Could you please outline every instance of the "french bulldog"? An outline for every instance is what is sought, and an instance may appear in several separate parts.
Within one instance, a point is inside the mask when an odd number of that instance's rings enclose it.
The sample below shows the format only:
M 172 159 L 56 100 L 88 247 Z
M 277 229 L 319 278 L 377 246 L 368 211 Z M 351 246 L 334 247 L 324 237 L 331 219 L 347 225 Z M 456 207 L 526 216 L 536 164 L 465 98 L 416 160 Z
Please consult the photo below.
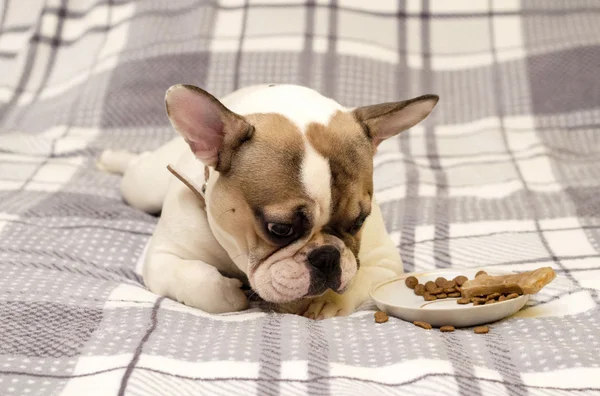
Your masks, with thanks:
M 172 125 L 179 135 L 155 151 L 136 154 L 123 151 L 106 151 L 98 158 L 98 168 L 122 174 L 121 193 L 127 203 L 148 213 L 160 214 L 160 219 L 148 245 L 143 267 L 143 280 L 152 292 L 211 313 L 225 313 L 243 310 L 248 307 L 248 299 L 242 288 L 244 284 L 264 300 L 280 308 L 282 312 L 293 312 L 315 319 L 348 315 L 368 299 L 371 285 L 402 274 L 403 266 L 399 252 L 386 230 L 380 209 L 374 199 L 373 178 L 373 157 L 380 143 L 410 128 L 428 116 L 438 101 L 437 95 L 426 95 L 403 101 L 349 109 L 307 87 L 271 84 L 252 86 L 235 91 L 220 100 L 194 85 L 174 85 L 165 93 L 166 111 Z M 181 183 L 165 169 L 170 163 L 189 183 Z M 194 190 L 202 192 L 204 201 L 194 194 Z

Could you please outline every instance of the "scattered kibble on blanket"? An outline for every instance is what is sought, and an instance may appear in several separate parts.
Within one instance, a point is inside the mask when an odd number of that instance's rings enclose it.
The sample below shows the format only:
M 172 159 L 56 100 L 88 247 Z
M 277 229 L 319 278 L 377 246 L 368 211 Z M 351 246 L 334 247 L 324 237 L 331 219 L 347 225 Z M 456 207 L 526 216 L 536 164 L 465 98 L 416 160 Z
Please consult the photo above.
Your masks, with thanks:
M 441 328 L 440 326 L 440 331 L 443 332 L 451 332 L 455 331 L 455 330 L 454 326 L 442 326 Z
M 489 328 L 486 326 L 479 326 L 474 328 L 474 333 L 477 334 L 485 334 L 489 332 Z
M 426 322 L 420 321 L 417 321 L 413 322 L 414 325 L 422 328 L 427 330 L 431 330 L 432 329 L 432 325 Z
M 384 312 L 380 311 L 376 311 L 378 312 L 375 312 L 374 317 L 376 323 L 384 323 L 388 321 L 389 319 L 388 315 Z

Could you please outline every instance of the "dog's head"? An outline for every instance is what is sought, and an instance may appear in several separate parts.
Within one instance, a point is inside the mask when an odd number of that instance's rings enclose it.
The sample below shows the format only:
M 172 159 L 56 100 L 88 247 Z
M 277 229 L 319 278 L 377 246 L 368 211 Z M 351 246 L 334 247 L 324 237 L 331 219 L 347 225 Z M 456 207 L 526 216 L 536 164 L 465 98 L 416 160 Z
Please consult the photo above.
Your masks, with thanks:
M 328 289 L 343 293 L 359 267 L 358 256 L 363 226 L 370 213 L 373 194 L 373 155 L 381 142 L 415 125 L 427 116 L 438 101 L 438 96 L 428 95 L 401 102 L 380 104 L 348 110 L 336 103 L 313 92 L 310 97 L 299 98 L 293 104 L 298 108 L 279 112 L 258 112 L 241 115 L 234 113 L 210 94 L 194 86 L 178 85 L 169 89 L 166 96 L 167 111 L 173 127 L 185 138 L 196 158 L 213 169 L 206 194 L 208 216 L 213 233 L 239 268 L 246 273 L 253 289 L 266 301 L 284 303 L 321 294 Z M 280 90 L 281 101 L 290 95 L 290 90 Z

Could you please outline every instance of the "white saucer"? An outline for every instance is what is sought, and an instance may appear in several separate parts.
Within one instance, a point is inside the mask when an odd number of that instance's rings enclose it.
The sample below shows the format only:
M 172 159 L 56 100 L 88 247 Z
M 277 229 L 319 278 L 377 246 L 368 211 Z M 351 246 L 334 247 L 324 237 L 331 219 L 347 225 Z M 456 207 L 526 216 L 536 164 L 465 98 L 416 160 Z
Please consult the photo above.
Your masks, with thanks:
M 424 284 L 428 281 L 433 281 L 440 276 L 450 280 L 459 275 L 463 275 L 470 279 L 474 278 L 476 273 L 483 269 L 490 275 L 501 275 L 511 273 L 487 268 L 477 268 L 473 269 L 445 269 L 428 272 L 406 274 L 375 285 L 369 293 L 376 303 L 378 308 L 390 315 L 410 322 L 419 321 L 424 321 L 435 327 L 450 325 L 456 327 L 467 327 L 490 323 L 514 314 L 522 308 L 529 299 L 529 295 L 523 295 L 513 299 L 486 305 L 474 306 L 470 304 L 461 305 L 456 302 L 457 298 L 450 298 L 432 301 L 424 301 L 423 297 L 415 295 L 413 290 L 405 286 L 405 279 L 410 276 L 416 276 L 420 283 Z

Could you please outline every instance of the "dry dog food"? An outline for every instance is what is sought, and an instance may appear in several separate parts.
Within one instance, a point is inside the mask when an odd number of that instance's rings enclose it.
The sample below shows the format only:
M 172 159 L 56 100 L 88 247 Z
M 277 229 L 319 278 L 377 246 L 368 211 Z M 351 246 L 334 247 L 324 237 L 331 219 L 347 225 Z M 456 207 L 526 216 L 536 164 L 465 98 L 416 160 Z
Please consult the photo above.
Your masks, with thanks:
M 420 284 L 417 284 L 414 288 L 414 293 L 419 296 L 423 296 L 426 290 L 424 285 Z
M 423 296 L 425 301 L 432 301 L 437 300 L 437 298 L 436 296 L 429 293 L 430 292 L 425 292 Z
M 438 295 L 443 293 L 443 288 L 439 287 L 437 287 L 434 289 L 429 291 L 429 293 L 434 295 Z
M 408 288 L 413 288 L 416 295 L 423 296 L 424 301 L 434 301 L 439 299 L 456 298 L 458 304 L 467 304 L 471 303 L 475 306 L 510 300 L 524 294 L 534 294 L 554 279 L 556 275 L 550 267 L 545 267 L 537 270 L 524 273 L 498 276 L 491 276 L 483 271 L 477 271 L 475 279 L 469 280 L 466 276 L 460 275 L 449 281 L 443 277 L 438 277 L 435 281 L 427 281 L 423 286 L 415 276 L 408 277 L 405 282 Z
M 494 304 L 516 298 L 523 294 L 534 294 L 554 279 L 556 275 L 550 267 L 545 267 L 537 270 L 524 273 L 498 276 L 490 276 L 484 271 L 478 271 L 474 279 L 470 280 L 465 276 L 461 275 L 457 276 L 452 280 L 448 280 L 443 277 L 438 277 L 435 281 L 428 281 L 424 284 L 419 283 L 418 279 L 413 276 L 407 278 L 405 282 L 407 287 L 414 289 L 415 295 L 422 296 L 425 301 L 433 301 L 450 298 L 457 298 L 457 303 L 463 305 L 471 303 L 475 306 Z M 475 334 L 486 334 L 490 329 L 486 326 L 479 326 L 474 328 Z M 413 323 L 417 326 L 428 330 L 432 328 L 429 323 L 418 321 Z M 442 326 L 439 331 L 450 332 L 456 329 L 452 326 Z
M 474 328 L 474 333 L 479 334 L 485 334 L 489 332 L 489 328 L 486 326 L 479 326 Z
M 491 276 L 484 273 L 476 275 L 475 279 L 465 282 L 462 287 L 462 294 L 466 297 L 508 294 L 535 294 L 557 276 L 551 267 L 544 267 L 536 270 L 515 274 L 496 276 Z
M 460 287 L 469 279 L 465 276 L 461 275 L 454 278 L 455 283 Z
M 425 287 L 428 292 L 429 292 L 436 289 L 437 287 L 437 286 L 434 282 L 430 281 L 429 281 L 425 283 Z
M 412 276 L 409 276 L 405 281 L 406 286 L 410 288 L 410 289 L 414 289 L 417 285 L 419 283 L 416 277 Z
M 414 324 L 414 325 L 422 328 L 427 330 L 431 330 L 432 328 L 431 324 L 430 324 L 426 322 L 420 321 L 416 321 L 412 323 Z
M 384 312 L 380 311 L 376 311 L 378 312 L 375 312 L 374 317 L 376 323 L 384 323 L 388 321 L 389 319 L 388 315 Z

